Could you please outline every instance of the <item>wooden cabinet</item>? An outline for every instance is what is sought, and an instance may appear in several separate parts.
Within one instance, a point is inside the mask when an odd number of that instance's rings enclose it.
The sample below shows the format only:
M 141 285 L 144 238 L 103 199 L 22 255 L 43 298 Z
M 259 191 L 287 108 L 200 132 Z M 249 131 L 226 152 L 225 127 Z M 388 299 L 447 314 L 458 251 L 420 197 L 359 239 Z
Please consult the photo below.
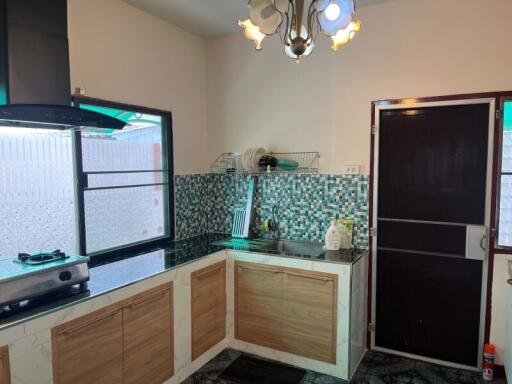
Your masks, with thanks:
M 143 383 L 148 384 L 159 384 L 165 381 L 173 375 L 173 365 L 174 355 L 173 350 L 172 307 L 171 303 L 172 287 L 166 285 L 164 288 L 160 287 L 136 296 L 124 303 L 123 308 L 124 380 L 125 384 Z
M 314 359 L 334 363 L 336 359 L 337 297 L 337 275 L 250 263 L 237 262 L 235 275 L 236 327 L 236 339 Z
M 285 326 L 283 327 L 284 349 L 288 352 L 317 360 L 336 363 L 336 315 L 337 293 L 336 289 L 337 283 L 336 276 L 314 272 L 286 270 L 283 276 L 283 322 Z
M 191 296 L 192 300 L 191 304 L 192 338 L 192 361 L 198 357 L 221 341 L 226 337 L 226 262 L 223 261 L 196 271 L 191 274 Z
M 282 274 L 281 269 L 252 263 L 236 263 L 236 337 L 241 340 L 276 349 L 282 349 L 282 335 L 283 331 L 282 316 Z
M 98 384 L 135 383 L 160 384 L 172 376 L 174 355 L 173 346 L 172 289 L 172 284 L 167 284 L 131 298 L 123 302 L 105 308 L 59 326 L 52 329 L 52 343 L 54 382 L 58 384 L 72 384 L 93 383 Z
M 121 305 L 115 305 L 90 314 L 52 329 L 52 340 L 54 375 L 54 383 L 59 384 L 84 384 L 88 383 L 109 384 L 123 383 L 123 346 L 122 309 Z
M 9 351 L 7 346 L 3 347 L 0 347 L 0 384 L 11 384 L 10 375 Z

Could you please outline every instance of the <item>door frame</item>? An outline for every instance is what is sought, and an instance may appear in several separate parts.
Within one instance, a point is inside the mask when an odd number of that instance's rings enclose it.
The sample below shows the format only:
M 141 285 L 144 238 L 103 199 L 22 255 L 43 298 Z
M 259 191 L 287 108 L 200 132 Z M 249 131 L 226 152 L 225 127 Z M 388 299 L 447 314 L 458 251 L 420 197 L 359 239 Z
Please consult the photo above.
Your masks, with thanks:
M 512 94 L 512 92 L 495 92 L 489 93 L 443 96 L 437 97 L 382 100 L 372 102 L 371 115 L 371 146 L 369 200 L 369 243 L 370 257 L 368 277 L 369 284 L 368 291 L 368 317 L 369 321 L 367 343 L 367 348 L 449 366 L 477 370 L 481 369 L 482 361 L 481 353 L 478 355 L 478 366 L 468 366 L 387 349 L 375 346 L 376 285 L 377 235 L 377 212 L 378 190 L 379 128 L 380 111 L 396 109 L 479 104 L 489 104 L 488 155 L 486 190 L 485 224 L 488 229 L 488 238 L 487 257 L 483 262 L 480 323 L 479 350 L 482 351 L 484 343 L 488 342 L 490 333 L 490 317 L 494 255 L 494 231 L 496 216 L 496 203 L 497 163 L 499 159 L 500 126 L 497 112 L 500 107 L 500 98 Z

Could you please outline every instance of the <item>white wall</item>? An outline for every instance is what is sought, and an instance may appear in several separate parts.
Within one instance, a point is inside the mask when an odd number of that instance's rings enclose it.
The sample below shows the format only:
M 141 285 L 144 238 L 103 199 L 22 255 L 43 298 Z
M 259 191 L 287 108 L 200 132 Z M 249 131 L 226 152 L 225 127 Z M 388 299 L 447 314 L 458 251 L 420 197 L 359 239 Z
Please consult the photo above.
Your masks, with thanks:
M 511 0 L 433 0 L 423 1 L 398 0 L 360 8 L 358 14 L 364 25 L 355 40 L 335 54 L 328 49 L 328 39 L 324 37 L 314 53 L 298 65 L 284 56 L 277 36 L 265 39 L 262 53 L 255 52 L 251 42 L 245 40 L 242 33 L 208 42 L 208 123 L 210 159 L 222 151 L 242 151 L 251 146 L 260 145 L 282 150 L 319 150 L 322 156 L 321 167 L 323 172 L 340 172 L 343 164 L 361 163 L 368 174 L 370 133 L 370 104 L 371 100 L 512 89 L 512 51 L 507 48 L 512 40 L 512 30 L 510 23 L 512 4 Z
M 174 123 L 174 149 L 176 173 L 191 173 L 205 171 L 209 163 L 207 153 L 206 130 L 206 57 L 204 40 L 137 9 L 119 0 L 68 0 L 71 77 L 72 86 L 81 86 L 87 88 L 87 96 L 172 111 Z
M 327 38 L 323 38 L 313 55 L 297 64 L 285 57 L 277 37 L 266 38 L 262 53 L 256 52 L 251 42 L 245 40 L 242 33 L 224 38 L 208 41 L 207 54 L 209 159 L 213 159 L 222 151 L 241 151 L 253 146 L 263 146 L 270 149 L 294 151 L 317 150 L 321 152 L 321 172 L 340 173 L 344 164 L 362 164 L 367 174 L 370 155 L 370 104 L 372 100 L 505 90 L 512 90 L 512 51 L 508 48 L 512 39 L 511 17 L 512 13 L 512 0 L 433 0 L 423 1 L 397 0 L 359 9 L 358 14 L 363 23 L 363 29 L 352 42 L 336 54 L 329 51 Z M 501 258 L 497 258 L 495 269 L 492 334 L 492 341 L 498 346 L 498 361 L 503 363 L 504 326 L 506 285 Z
M 329 52 L 327 39 L 323 38 L 313 55 L 298 65 L 284 56 L 277 37 L 265 39 L 263 52 L 258 54 L 240 34 L 207 42 L 118 0 L 68 0 L 72 86 L 85 86 L 90 96 L 173 111 L 176 173 L 202 172 L 222 151 L 242 151 L 251 146 L 264 146 L 270 149 L 295 151 L 316 150 L 321 152 L 322 172 L 340 172 L 343 164 L 363 164 L 367 174 L 369 161 L 370 104 L 371 100 L 512 89 L 512 51 L 508 48 L 512 39 L 510 20 L 512 4 L 511 0 L 436 0 L 422 1 L 398 0 L 360 9 L 358 15 L 363 22 L 363 28 L 354 41 L 336 54 Z M 498 257 L 495 269 L 492 339 L 501 351 L 501 318 L 506 315 L 503 300 L 506 290 Z
M 497 363 L 501 365 L 505 364 L 504 357 L 504 353 L 505 347 L 504 343 L 507 338 L 507 326 L 508 306 L 511 298 L 509 297 L 510 291 L 510 287 L 507 283 L 507 279 L 511 278 L 508 273 L 508 261 L 512 261 L 512 255 L 496 255 L 494 265 L 493 291 L 492 298 L 492 317 L 491 340 L 497 346 Z

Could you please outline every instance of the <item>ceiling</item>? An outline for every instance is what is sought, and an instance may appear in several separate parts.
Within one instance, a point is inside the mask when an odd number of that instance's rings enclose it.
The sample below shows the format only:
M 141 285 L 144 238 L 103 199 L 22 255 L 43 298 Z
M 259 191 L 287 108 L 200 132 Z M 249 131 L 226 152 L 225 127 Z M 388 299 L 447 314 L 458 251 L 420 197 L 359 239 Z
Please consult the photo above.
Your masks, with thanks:
M 239 29 L 235 22 L 240 18 L 247 18 L 248 14 L 247 4 L 247 0 L 123 0 L 126 2 L 144 11 L 154 15 L 199 36 L 206 38 L 213 38 L 225 36 L 237 32 Z M 362 7 L 393 0 L 356 0 L 356 7 Z

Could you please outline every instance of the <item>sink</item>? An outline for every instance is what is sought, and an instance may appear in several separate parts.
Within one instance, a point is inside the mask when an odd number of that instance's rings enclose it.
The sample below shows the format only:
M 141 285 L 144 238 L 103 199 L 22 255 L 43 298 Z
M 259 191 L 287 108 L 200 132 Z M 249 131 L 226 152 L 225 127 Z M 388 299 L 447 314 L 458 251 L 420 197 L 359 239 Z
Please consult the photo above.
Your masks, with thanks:
M 284 254 L 298 255 L 314 257 L 319 257 L 324 251 L 323 245 L 318 243 L 305 241 L 285 240 L 262 240 L 261 250 L 265 250 L 272 251 Z
M 311 257 L 318 257 L 322 255 L 324 251 L 323 245 L 319 243 L 305 241 L 285 240 L 253 239 L 249 240 L 241 239 L 231 239 L 213 243 L 215 244 L 239 250 L 256 251 L 265 251 L 287 255 L 297 255 Z

